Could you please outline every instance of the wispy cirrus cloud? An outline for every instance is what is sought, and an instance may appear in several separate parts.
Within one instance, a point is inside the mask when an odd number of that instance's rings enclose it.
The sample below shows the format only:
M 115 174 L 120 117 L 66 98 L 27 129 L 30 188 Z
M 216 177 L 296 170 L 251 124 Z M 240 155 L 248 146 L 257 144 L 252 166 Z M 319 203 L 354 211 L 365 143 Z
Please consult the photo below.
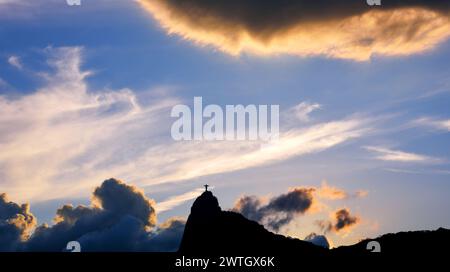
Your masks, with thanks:
M 418 175 L 450 175 L 450 171 L 449 170 L 431 169 L 416 169 L 412 170 L 408 169 L 390 168 L 385 168 L 384 170 L 395 173 L 405 174 Z
M 433 128 L 439 130 L 450 131 L 450 119 L 438 119 L 426 117 L 425 117 L 414 120 L 411 124 L 416 125 Z
M 235 171 L 275 163 L 298 156 L 316 153 L 323 151 L 356 138 L 362 137 L 370 131 L 370 120 L 362 118 L 351 118 L 344 120 L 321 123 L 304 128 L 294 129 L 280 133 L 279 140 L 267 144 L 255 141 L 233 142 L 222 141 L 216 142 L 180 142 L 167 146 L 159 146 L 151 149 L 152 154 L 157 154 L 156 158 L 145 157 L 161 167 L 161 176 L 156 177 L 156 181 L 190 179 L 197 177 Z M 176 164 L 167 162 L 177 162 Z
M 0 95 L 0 190 L 19 200 L 43 200 L 68 197 L 81 197 L 100 180 L 113 176 L 129 181 L 137 186 L 145 186 L 168 182 L 183 181 L 203 176 L 218 174 L 267 165 L 299 156 L 320 152 L 366 135 L 371 131 L 372 122 L 369 118 L 355 117 L 313 124 L 303 127 L 281 131 L 279 140 L 269 143 L 254 141 L 187 141 L 175 142 L 170 137 L 170 110 L 175 105 L 181 103 L 181 99 L 159 90 L 147 93 L 150 98 L 142 99 L 142 94 L 129 89 L 111 90 L 90 90 L 85 80 L 93 73 L 81 69 L 83 52 L 82 47 L 45 48 L 51 73 L 39 73 L 46 80 L 45 84 L 34 92 L 14 98 Z M 192 196 L 194 193 L 167 201 L 166 208 Z
M 115 91 L 105 90 L 90 92 L 85 81 L 90 71 L 80 71 L 82 47 L 64 47 L 62 48 L 49 48 L 44 51 L 49 57 L 48 63 L 56 72 L 48 75 L 42 74 L 47 81 L 45 85 L 33 93 L 12 99 L 0 95 L 0 170 L 1 176 L 0 191 L 9 192 L 14 198 L 27 199 L 39 198 L 44 199 L 62 197 L 79 192 L 82 188 L 91 187 L 94 180 L 103 179 L 112 175 L 111 168 L 120 165 L 140 153 L 132 146 L 145 144 L 139 138 L 152 135 L 161 114 L 179 101 L 171 98 L 156 98 L 147 105 L 138 105 L 136 94 L 130 90 L 124 89 Z
M 3 5 L 10 5 L 14 4 L 15 5 L 19 5 L 25 2 L 26 1 L 20 0 L 0 0 L 0 6 Z
M 205 191 L 201 188 L 196 189 L 179 195 L 173 196 L 167 199 L 157 203 L 155 208 L 158 213 L 161 213 L 172 209 L 177 206 L 182 204 L 187 201 L 191 200 L 200 196 L 203 191 Z
M 383 147 L 373 146 L 366 146 L 365 149 L 374 153 L 376 159 L 384 161 L 402 162 L 409 163 L 438 163 L 442 162 L 442 159 L 436 158 L 429 156 L 414 153 L 391 149 Z

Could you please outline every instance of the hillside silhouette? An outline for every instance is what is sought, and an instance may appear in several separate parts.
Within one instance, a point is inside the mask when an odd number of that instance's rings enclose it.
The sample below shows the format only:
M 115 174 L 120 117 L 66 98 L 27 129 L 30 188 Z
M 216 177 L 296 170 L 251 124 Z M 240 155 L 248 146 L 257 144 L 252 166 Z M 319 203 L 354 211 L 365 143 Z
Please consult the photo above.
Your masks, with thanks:
M 402 232 L 394 234 L 387 234 L 374 239 L 366 239 L 354 245 L 328 249 L 315 245 L 309 242 L 272 233 L 256 222 L 249 220 L 239 213 L 228 211 L 223 211 L 219 205 L 217 198 L 210 191 L 206 191 L 193 202 L 191 212 L 187 220 L 181 244 L 178 252 L 184 254 L 204 254 L 208 255 L 248 253 L 255 254 L 295 255 L 302 256 L 329 256 L 352 255 L 372 255 L 377 254 L 367 250 L 367 243 L 374 240 L 381 245 L 381 254 L 386 255 L 397 254 L 442 254 L 447 252 L 446 247 L 450 239 L 450 230 L 442 228 L 435 231 L 420 231 Z
M 327 253 L 326 249 L 301 240 L 290 238 L 272 233 L 268 231 L 261 225 L 256 222 L 247 219 L 241 214 L 229 211 L 222 211 L 219 205 L 217 198 L 209 191 L 205 191 L 202 195 L 197 198 L 193 204 L 185 228 L 179 251 L 181 253 L 217 254 L 222 253 L 266 253 L 270 252 L 277 253 L 281 250 L 289 252 L 295 252 L 314 255 L 322 255 Z
M 440 228 L 433 231 L 424 230 L 426 231 L 411 231 L 385 234 L 375 239 L 365 239 L 354 245 L 348 246 L 342 246 L 331 250 L 332 253 L 336 255 L 365 254 L 373 254 L 367 250 L 367 244 L 371 241 L 376 241 L 380 243 L 381 247 L 381 253 L 385 255 L 405 255 L 409 256 L 418 255 L 440 255 L 447 254 L 450 240 L 450 229 Z

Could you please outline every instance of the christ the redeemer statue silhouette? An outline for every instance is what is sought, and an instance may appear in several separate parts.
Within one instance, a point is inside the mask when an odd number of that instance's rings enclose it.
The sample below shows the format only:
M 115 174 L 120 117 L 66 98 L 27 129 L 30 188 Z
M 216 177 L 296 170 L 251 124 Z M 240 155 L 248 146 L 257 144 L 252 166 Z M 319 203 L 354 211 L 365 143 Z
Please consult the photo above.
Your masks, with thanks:
M 205 191 L 209 191 L 208 190 L 209 185 L 207 184 L 205 184 L 204 187 L 205 187 Z

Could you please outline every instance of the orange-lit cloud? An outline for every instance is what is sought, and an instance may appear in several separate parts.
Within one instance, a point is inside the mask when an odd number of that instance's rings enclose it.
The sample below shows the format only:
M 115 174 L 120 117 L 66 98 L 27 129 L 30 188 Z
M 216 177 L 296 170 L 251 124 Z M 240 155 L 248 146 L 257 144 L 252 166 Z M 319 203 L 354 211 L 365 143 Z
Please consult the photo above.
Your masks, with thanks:
M 351 198 L 356 198 L 363 197 L 367 196 L 368 192 L 363 190 L 359 190 L 353 193 L 350 193 L 340 188 L 328 185 L 326 181 L 323 181 L 321 187 L 316 190 L 317 195 L 321 198 L 333 200 L 339 200 Z
M 19 205 L 13 202 L 9 201 L 6 194 L 0 192 L 0 251 L 11 251 L 19 244 L 23 241 L 27 239 L 36 225 L 37 221 L 33 214 L 30 211 L 29 204 L 25 204 Z
M 319 55 L 335 58 L 351 59 L 361 61 L 368 60 L 372 55 L 397 56 L 419 53 L 432 48 L 450 36 L 450 25 L 448 4 L 442 3 L 444 1 L 392 1 L 379 8 L 369 7 L 363 0 L 343 1 L 260 1 L 249 0 L 245 1 L 207 1 L 191 0 L 187 1 L 169 0 L 137 0 L 152 15 L 169 34 L 175 34 L 200 46 L 212 46 L 224 52 L 234 55 L 245 53 L 260 55 L 270 55 L 287 54 L 301 56 L 312 56 Z

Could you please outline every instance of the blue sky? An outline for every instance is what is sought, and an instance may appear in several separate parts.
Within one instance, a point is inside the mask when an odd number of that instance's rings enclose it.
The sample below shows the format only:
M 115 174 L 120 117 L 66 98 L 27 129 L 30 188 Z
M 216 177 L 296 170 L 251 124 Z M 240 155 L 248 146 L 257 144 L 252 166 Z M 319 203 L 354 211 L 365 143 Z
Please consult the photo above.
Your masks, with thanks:
M 48 129 L 52 148 L 42 150 L 42 156 L 49 154 L 53 157 L 38 165 L 40 155 L 26 153 L 22 158 L 5 152 L 0 158 L 0 191 L 8 193 L 13 201 L 31 202 L 31 209 L 42 222 L 50 222 L 56 208 L 67 202 L 89 204 L 90 190 L 112 175 L 144 189 L 147 195 L 159 202 L 191 192 L 192 197 L 157 215 L 161 221 L 171 216 L 186 216 L 197 189 L 206 182 L 213 186 L 223 208 L 231 208 L 238 197 L 244 194 L 267 196 L 280 194 L 295 186 L 313 186 L 319 188 L 323 182 L 349 192 L 363 190 L 369 192 L 365 197 L 337 200 L 323 199 L 324 208 L 316 213 L 301 216 L 283 232 L 302 238 L 310 232 L 318 231 L 313 221 L 327 217 L 332 210 L 345 206 L 362 218 L 362 222 L 346 235 L 331 234 L 334 244 L 352 243 L 363 237 L 403 230 L 449 227 L 450 154 L 450 41 L 446 40 L 429 50 L 405 56 L 376 56 L 364 61 L 318 56 L 294 56 L 290 55 L 260 56 L 245 52 L 234 57 L 212 46 L 200 46 L 175 34 L 169 35 L 152 16 L 137 3 L 130 1 L 84 1 L 80 7 L 68 7 L 64 2 L 54 0 L 35 6 L 0 6 L 0 93 L 3 105 L 12 106 L 3 114 L 17 111 L 24 114 L 17 123 L 13 117 L 2 119 L 0 142 L 13 151 L 20 144 L 25 150 L 48 143 L 37 141 L 34 128 L 21 129 L 30 123 L 40 122 L 26 115 L 36 114 L 27 103 L 42 103 L 37 98 L 21 104 L 17 102 L 42 90 L 47 93 L 58 88 L 80 95 L 66 100 L 58 96 L 54 104 L 47 102 L 39 105 L 43 110 L 49 107 L 85 101 L 95 102 L 100 111 L 93 115 L 61 116 L 62 124 L 47 123 L 39 129 Z M 176 162 L 157 158 L 167 154 L 188 162 L 185 167 L 207 169 L 211 153 L 209 144 L 175 143 L 170 140 L 170 106 L 179 102 L 191 104 L 194 96 L 202 96 L 205 104 L 280 104 L 282 128 L 289 123 L 301 138 L 304 132 L 323 131 L 325 140 L 333 142 L 323 147 L 305 151 L 305 146 L 314 146 L 315 141 L 300 143 L 298 153 L 238 167 L 231 163 L 245 155 L 245 143 L 241 149 L 225 145 L 220 149 L 213 149 L 217 157 L 230 155 L 229 166 L 212 170 L 209 174 L 188 173 Z M 301 103 L 320 104 L 320 108 L 308 113 L 308 120 L 291 120 L 293 108 Z M 81 149 L 67 154 L 59 148 Z M 92 140 L 96 146 L 79 147 Z M 75 140 L 61 141 L 61 145 L 52 144 L 68 137 Z M 103 102 L 96 101 L 96 95 L 104 95 Z M 121 127 L 130 133 L 118 133 Z M 325 126 L 335 122 L 336 128 Z M 146 170 L 162 172 L 149 174 Z M 39 182 L 48 177 L 45 185 Z

